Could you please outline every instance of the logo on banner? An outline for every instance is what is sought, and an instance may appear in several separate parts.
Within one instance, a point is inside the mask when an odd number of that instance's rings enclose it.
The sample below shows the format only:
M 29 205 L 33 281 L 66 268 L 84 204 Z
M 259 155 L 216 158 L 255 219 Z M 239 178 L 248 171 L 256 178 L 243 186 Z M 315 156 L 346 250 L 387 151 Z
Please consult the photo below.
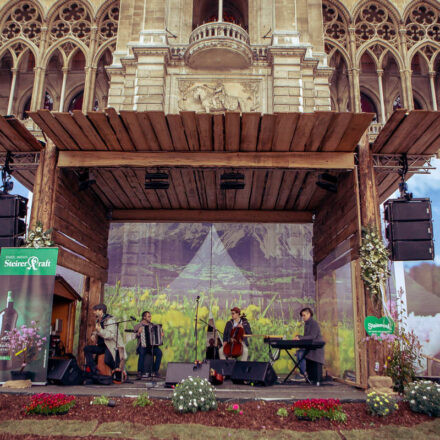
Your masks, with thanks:
M 382 334 L 390 334 L 394 332 L 394 328 L 395 326 L 394 322 L 391 318 L 387 317 L 378 318 L 374 316 L 367 316 L 364 321 L 364 327 L 368 335 L 376 335 L 378 336 Z
M 58 248 L 53 248 L 39 249 L 37 250 L 29 248 L 3 248 L 1 254 L 1 272 L 5 274 L 14 275 L 55 275 L 56 271 Z

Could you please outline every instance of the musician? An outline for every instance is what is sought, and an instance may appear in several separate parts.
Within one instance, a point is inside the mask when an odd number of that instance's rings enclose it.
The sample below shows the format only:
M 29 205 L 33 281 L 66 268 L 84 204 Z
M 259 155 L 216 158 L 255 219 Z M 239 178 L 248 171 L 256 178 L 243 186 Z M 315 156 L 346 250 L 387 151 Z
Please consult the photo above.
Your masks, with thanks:
M 304 335 L 297 335 L 293 340 L 304 340 L 314 342 L 322 341 L 323 340 L 318 322 L 313 319 L 313 311 L 309 306 L 300 310 L 300 315 L 304 322 Z M 306 376 L 306 359 L 312 361 L 322 364 L 324 364 L 324 351 L 323 347 L 318 349 L 311 350 L 306 354 L 306 350 L 297 350 L 296 354 L 299 364 L 301 375 Z
M 98 373 L 95 361 L 94 356 L 100 354 L 105 354 L 105 362 L 112 370 L 119 367 L 121 363 L 125 360 L 125 349 L 122 338 L 118 336 L 118 327 L 115 318 L 111 315 L 107 313 L 107 308 L 105 304 L 98 304 L 93 307 L 93 312 L 96 319 L 96 324 L 91 336 L 91 342 L 95 345 L 88 345 L 84 347 L 84 351 L 86 364 L 90 369 L 93 375 Z
M 141 333 L 146 329 L 143 327 L 147 326 L 154 325 L 151 321 L 151 313 L 148 311 L 144 311 L 142 314 L 142 320 L 134 328 L 138 342 L 137 349 L 136 351 L 139 356 L 138 361 L 138 368 L 137 379 L 139 380 L 143 377 L 149 377 L 151 373 L 151 377 L 159 377 L 159 372 L 162 356 L 162 352 L 159 346 L 151 346 L 148 338 L 146 339 L 147 347 L 142 347 L 141 342 Z M 147 354 L 151 354 L 153 359 L 153 365 L 152 371 L 145 371 L 144 361 Z M 162 339 L 164 334 L 162 329 Z
M 237 307 L 231 308 L 231 319 L 226 323 L 223 335 L 223 347 L 221 347 L 219 351 L 219 355 L 220 359 L 226 359 L 223 350 L 227 342 L 238 342 L 231 339 L 231 331 L 236 327 L 240 327 L 244 329 L 244 334 L 248 335 L 253 334 L 249 323 L 245 316 L 241 316 L 241 310 Z M 241 357 L 241 361 L 247 361 L 248 357 L 248 347 L 249 343 L 246 337 L 242 343 L 243 347 L 243 351 Z

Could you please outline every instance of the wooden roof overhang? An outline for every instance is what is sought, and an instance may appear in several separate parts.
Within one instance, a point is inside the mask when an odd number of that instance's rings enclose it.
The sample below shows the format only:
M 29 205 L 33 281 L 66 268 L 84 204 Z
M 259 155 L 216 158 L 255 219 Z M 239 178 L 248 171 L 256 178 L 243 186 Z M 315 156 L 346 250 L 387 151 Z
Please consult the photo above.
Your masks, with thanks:
M 182 112 L 176 115 L 167 115 L 158 111 L 139 112 L 108 109 L 104 112 L 90 112 L 86 115 L 77 111 L 72 114 L 40 110 L 29 115 L 59 149 L 58 167 L 92 169 L 96 180 L 93 190 L 112 213 L 113 221 L 136 220 L 185 220 L 192 221 L 204 211 L 206 218 L 231 220 L 244 213 L 249 220 L 250 211 L 265 211 L 268 221 L 311 221 L 313 211 L 328 193 L 315 184 L 319 173 L 330 170 L 333 174 L 354 169 L 354 151 L 360 138 L 372 120 L 373 114 L 338 113 L 334 112 L 261 114 L 253 113 L 197 114 L 193 112 Z M 145 170 L 152 171 L 162 170 L 169 174 L 170 186 L 168 190 L 144 190 Z M 245 176 L 245 188 L 241 190 L 220 190 L 220 177 L 225 171 L 240 170 Z M 278 215 L 270 215 L 270 211 L 276 211 Z

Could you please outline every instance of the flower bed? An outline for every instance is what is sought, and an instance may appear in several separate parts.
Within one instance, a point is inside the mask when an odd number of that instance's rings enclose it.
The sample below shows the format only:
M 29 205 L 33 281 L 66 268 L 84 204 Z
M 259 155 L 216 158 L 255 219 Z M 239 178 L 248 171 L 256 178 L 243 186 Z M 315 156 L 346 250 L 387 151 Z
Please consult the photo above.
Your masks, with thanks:
M 34 414 L 49 415 L 66 414 L 75 404 L 76 397 L 72 396 L 68 396 L 64 394 L 55 394 L 42 393 L 31 396 L 31 402 L 24 407 L 26 414 Z
M 314 421 L 323 418 L 333 421 L 342 422 L 346 422 L 346 415 L 343 410 L 339 400 L 331 399 L 309 399 L 297 401 L 293 404 L 292 409 L 295 416 L 299 419 Z

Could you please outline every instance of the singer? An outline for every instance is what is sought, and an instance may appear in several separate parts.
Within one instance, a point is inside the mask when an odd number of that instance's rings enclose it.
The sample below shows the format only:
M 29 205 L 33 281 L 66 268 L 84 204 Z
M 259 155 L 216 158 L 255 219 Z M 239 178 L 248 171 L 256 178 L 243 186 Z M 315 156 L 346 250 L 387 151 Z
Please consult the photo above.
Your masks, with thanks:
M 96 319 L 96 323 L 95 328 L 91 335 L 91 341 L 93 345 L 88 345 L 84 347 L 84 351 L 86 364 L 94 375 L 99 373 L 98 372 L 95 361 L 94 356 L 100 354 L 105 354 L 105 363 L 113 370 L 119 367 L 122 360 L 120 352 L 124 357 L 125 353 L 125 349 L 121 337 L 118 337 L 118 327 L 115 318 L 111 315 L 107 313 L 107 308 L 105 304 L 98 304 L 93 307 L 93 312 Z

